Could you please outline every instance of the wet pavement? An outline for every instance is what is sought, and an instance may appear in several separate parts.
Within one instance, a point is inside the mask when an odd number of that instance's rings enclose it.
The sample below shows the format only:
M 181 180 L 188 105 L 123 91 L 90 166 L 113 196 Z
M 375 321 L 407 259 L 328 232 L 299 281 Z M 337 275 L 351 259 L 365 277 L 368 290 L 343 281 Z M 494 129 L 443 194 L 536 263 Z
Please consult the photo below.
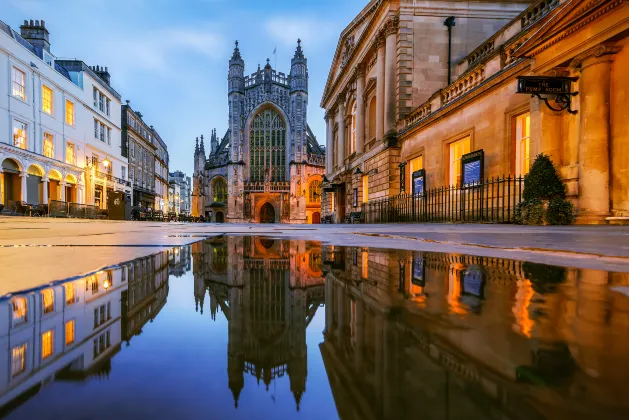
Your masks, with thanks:
M 466 254 L 334 245 L 303 239 L 283 239 L 270 236 L 216 236 L 199 240 L 192 235 L 167 239 L 193 242 L 167 246 L 166 242 L 139 248 L 147 255 L 123 257 L 109 267 L 96 266 L 74 278 L 16 288 L 0 298 L 0 361 L 0 416 L 15 419 L 203 418 L 410 419 L 628 419 L 629 359 L 629 269 L 606 271 L 570 266 L 549 266 L 534 262 Z

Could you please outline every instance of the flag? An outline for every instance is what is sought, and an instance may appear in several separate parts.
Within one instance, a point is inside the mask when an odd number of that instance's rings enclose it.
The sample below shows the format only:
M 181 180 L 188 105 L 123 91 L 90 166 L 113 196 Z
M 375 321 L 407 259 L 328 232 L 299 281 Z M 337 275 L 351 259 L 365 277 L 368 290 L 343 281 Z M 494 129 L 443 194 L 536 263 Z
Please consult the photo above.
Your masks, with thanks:
M 276 53 L 277 48 L 275 46 L 273 53 L 273 54 L 277 54 Z

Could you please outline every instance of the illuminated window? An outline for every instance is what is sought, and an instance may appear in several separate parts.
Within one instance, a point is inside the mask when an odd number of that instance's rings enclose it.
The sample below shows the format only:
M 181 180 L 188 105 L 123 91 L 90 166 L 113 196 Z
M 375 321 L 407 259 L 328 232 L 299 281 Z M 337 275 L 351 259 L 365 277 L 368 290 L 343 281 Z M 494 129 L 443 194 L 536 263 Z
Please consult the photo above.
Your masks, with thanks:
M 227 201 L 228 191 L 227 184 L 224 178 L 218 178 L 214 181 L 213 188 L 213 198 L 214 202 L 221 203 L 226 203 Z
M 354 101 L 351 111 L 351 120 L 349 152 L 351 154 L 356 152 L 357 132 L 357 105 Z
M 20 374 L 25 371 L 26 365 L 26 360 L 27 344 L 25 343 L 12 349 L 12 376 L 14 377 Z
M 13 125 L 13 145 L 18 148 L 27 149 L 27 128 L 26 124 L 19 121 L 14 120 Z
M 26 298 L 20 297 L 21 298 L 16 298 L 12 301 L 13 307 L 13 317 L 14 325 L 18 325 L 27 321 L 27 311 L 28 307 Z
M 530 167 L 530 113 L 526 113 L 516 117 L 516 134 L 515 138 L 516 168 L 516 176 L 522 176 L 528 174 Z
M 75 301 L 75 295 L 76 297 L 75 291 L 75 287 L 73 283 L 66 283 L 64 287 L 65 287 L 65 298 L 66 304 L 67 306 L 71 305 L 76 302 Z
M 25 101 L 25 91 L 26 93 L 25 85 L 25 81 L 26 77 L 24 72 L 14 67 L 12 69 L 12 95 L 21 99 Z
M 313 180 L 309 185 L 309 202 L 312 203 L 319 203 L 321 200 L 321 181 L 317 180 Z
M 54 334 L 53 330 L 48 330 L 42 334 L 42 359 L 46 359 L 52 355 L 54 351 Z
M 53 109 L 53 90 L 48 87 L 44 85 L 42 87 L 42 110 L 46 113 L 52 115 Z
M 362 251 L 361 256 L 361 262 L 362 274 L 361 272 L 362 278 L 367 279 L 369 270 L 368 265 L 369 258 L 368 257 L 368 251 Z
M 42 290 L 43 308 L 43 312 L 44 314 L 48 314 L 54 312 L 54 291 L 51 289 L 47 289 L 43 291 Z
M 52 134 L 48 133 L 44 133 L 43 152 L 44 156 L 51 158 L 54 158 L 54 142 Z
M 376 136 L 376 97 L 374 96 L 370 102 L 369 109 L 369 139 L 371 140 L 375 138 Z
M 368 203 L 369 199 L 369 176 L 367 175 L 363 175 L 362 180 L 363 191 L 362 200 L 363 203 Z
M 406 184 L 410 194 L 413 190 L 412 183 L 412 177 L 413 173 L 424 168 L 423 159 L 423 154 L 410 160 L 407 165 L 408 169 L 407 180 Z
M 75 340 L 75 320 L 71 320 L 65 323 L 65 340 L 66 346 L 71 345 Z
M 449 179 L 451 185 L 460 185 L 461 179 L 461 160 L 462 156 L 470 152 L 470 138 L 469 136 L 462 139 L 452 143 L 448 144 L 449 152 L 449 166 L 450 181 Z
M 66 105 L 65 120 L 66 124 L 73 126 L 74 126 L 75 117 L 74 110 L 74 103 L 68 100 L 66 100 Z
M 66 163 L 74 165 L 76 164 L 76 162 L 75 145 L 73 143 L 67 142 L 66 145 Z
M 333 192 L 331 192 L 329 196 L 330 204 L 330 210 L 331 212 L 335 212 L 336 208 L 336 194 Z

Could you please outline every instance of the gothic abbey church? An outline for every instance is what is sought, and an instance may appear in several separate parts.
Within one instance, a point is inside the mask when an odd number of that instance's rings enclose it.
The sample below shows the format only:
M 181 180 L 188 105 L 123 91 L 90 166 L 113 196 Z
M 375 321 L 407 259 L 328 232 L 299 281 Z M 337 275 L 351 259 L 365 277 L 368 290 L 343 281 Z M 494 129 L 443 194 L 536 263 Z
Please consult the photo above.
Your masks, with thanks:
M 202 215 L 214 222 L 307 223 L 320 223 L 321 183 L 325 168 L 325 149 L 320 146 L 307 123 L 308 85 L 307 61 L 299 42 L 293 58 L 289 75 L 273 70 L 267 58 L 267 64 L 249 76 L 244 75 L 245 65 L 237 43 L 229 63 L 228 84 L 229 128 L 221 140 L 217 135 L 216 130 L 212 130 L 209 155 L 206 155 L 203 135 L 195 148 L 193 198 L 192 211 L 194 216 Z

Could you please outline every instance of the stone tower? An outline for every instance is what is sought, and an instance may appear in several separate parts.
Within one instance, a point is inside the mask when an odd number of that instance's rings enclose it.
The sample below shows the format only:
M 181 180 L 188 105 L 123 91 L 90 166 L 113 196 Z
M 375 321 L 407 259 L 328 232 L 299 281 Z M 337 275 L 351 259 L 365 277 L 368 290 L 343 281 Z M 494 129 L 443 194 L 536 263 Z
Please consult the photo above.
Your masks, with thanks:
M 241 56 L 237 41 L 236 40 L 234 51 L 229 63 L 228 85 L 229 123 L 229 128 L 231 136 L 230 142 L 231 146 L 230 161 L 227 168 L 230 181 L 228 184 L 229 197 L 228 202 L 228 218 L 237 219 L 242 212 L 243 205 L 242 198 L 242 193 L 244 189 L 243 182 L 243 166 L 238 163 L 242 161 L 242 148 L 244 124 L 244 115 L 245 81 L 244 75 L 245 63 Z
M 292 113 L 294 120 L 294 133 L 291 143 L 292 159 L 294 162 L 301 163 L 306 151 L 304 150 L 307 131 L 307 115 L 308 93 L 308 79 L 307 60 L 304 55 L 301 46 L 301 40 L 298 40 L 298 45 L 294 56 L 291 61 L 290 82 L 290 103 Z

